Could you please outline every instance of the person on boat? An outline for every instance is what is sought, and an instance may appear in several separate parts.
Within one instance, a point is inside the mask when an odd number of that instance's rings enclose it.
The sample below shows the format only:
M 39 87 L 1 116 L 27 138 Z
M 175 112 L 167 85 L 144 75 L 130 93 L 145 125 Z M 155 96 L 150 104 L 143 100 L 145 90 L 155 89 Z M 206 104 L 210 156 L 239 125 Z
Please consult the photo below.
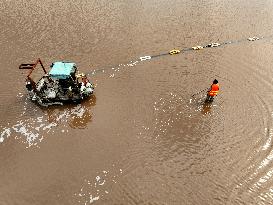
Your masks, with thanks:
M 89 81 L 84 73 L 82 76 L 82 83 L 85 87 L 89 82 Z
M 210 89 L 207 94 L 207 99 L 205 100 L 209 101 L 213 101 L 214 97 L 218 94 L 219 90 L 219 87 L 218 80 L 215 79 L 213 82 L 213 84 L 212 84 Z
M 81 89 L 80 87 L 81 92 L 85 95 L 87 95 L 93 92 L 92 84 L 90 83 L 85 74 L 84 76 L 83 74 L 82 78 Z

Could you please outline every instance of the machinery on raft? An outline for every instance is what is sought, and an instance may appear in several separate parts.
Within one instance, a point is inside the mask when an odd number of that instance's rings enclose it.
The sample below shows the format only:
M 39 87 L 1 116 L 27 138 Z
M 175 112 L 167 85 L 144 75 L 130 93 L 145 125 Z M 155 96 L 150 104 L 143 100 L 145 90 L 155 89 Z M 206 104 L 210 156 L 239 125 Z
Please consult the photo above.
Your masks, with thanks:
M 72 62 L 54 62 L 50 67 L 51 69 L 47 72 L 41 60 L 39 58 L 35 63 L 31 64 L 21 64 L 18 69 L 30 69 L 26 79 L 26 86 L 31 100 L 37 103 L 42 106 L 57 105 L 61 105 L 65 102 L 74 102 L 78 103 L 92 95 L 94 91 L 94 87 L 92 83 L 88 80 L 85 74 L 78 72 L 76 64 Z M 38 65 L 41 65 L 40 70 Z

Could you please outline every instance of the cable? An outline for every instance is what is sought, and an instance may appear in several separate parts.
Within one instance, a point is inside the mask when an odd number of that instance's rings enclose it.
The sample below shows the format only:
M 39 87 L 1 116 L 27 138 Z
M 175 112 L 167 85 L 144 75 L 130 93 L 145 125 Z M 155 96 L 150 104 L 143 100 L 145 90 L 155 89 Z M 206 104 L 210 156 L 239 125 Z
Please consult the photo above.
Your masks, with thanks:
M 247 42 L 247 41 L 251 42 L 255 41 L 268 39 L 273 38 L 273 33 L 272 35 L 264 37 L 255 37 L 257 36 L 246 38 L 248 39 L 241 39 L 232 41 L 228 41 L 221 43 L 213 42 L 202 46 L 198 45 L 190 48 L 176 49 L 174 49 L 168 52 L 154 55 L 148 56 L 150 55 L 140 57 L 137 59 L 133 60 L 128 63 L 121 64 L 114 66 L 108 66 L 104 68 L 96 69 L 95 69 L 90 72 L 85 73 L 88 75 L 94 75 L 97 73 L 102 72 L 106 72 L 104 71 L 109 70 L 120 71 L 118 70 L 122 67 L 129 67 L 134 66 L 138 63 L 143 61 L 147 61 L 152 59 L 168 55 L 176 55 L 187 52 L 192 51 L 196 51 L 204 49 L 213 48 L 219 47 L 232 44 L 238 44 L 243 42 Z

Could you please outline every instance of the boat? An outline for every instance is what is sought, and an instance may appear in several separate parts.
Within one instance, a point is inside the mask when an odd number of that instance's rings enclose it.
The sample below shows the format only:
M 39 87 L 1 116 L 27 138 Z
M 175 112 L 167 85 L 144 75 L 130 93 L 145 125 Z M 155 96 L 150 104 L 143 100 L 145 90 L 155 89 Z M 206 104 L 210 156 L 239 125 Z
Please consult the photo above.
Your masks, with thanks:
M 35 102 L 42 106 L 57 105 L 62 105 L 66 102 L 72 102 L 79 103 L 93 94 L 94 90 L 93 84 L 89 81 L 87 77 L 84 73 L 80 73 L 75 63 L 66 61 L 60 61 L 52 63 L 50 67 L 49 71 L 46 70 L 40 58 L 35 63 L 27 64 L 21 64 L 18 69 L 28 69 L 30 70 L 26 78 L 26 88 L 28 92 L 30 99 Z

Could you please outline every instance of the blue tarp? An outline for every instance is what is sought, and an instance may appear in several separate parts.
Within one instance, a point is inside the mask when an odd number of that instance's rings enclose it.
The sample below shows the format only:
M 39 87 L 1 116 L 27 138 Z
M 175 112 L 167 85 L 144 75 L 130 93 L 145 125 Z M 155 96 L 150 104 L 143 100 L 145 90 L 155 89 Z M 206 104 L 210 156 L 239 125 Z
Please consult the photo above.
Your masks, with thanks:
M 60 79 L 64 79 L 68 78 L 71 74 L 71 73 L 75 73 L 76 65 L 75 63 L 67 62 L 55 62 L 52 67 L 49 73 L 50 76 L 54 78 Z

